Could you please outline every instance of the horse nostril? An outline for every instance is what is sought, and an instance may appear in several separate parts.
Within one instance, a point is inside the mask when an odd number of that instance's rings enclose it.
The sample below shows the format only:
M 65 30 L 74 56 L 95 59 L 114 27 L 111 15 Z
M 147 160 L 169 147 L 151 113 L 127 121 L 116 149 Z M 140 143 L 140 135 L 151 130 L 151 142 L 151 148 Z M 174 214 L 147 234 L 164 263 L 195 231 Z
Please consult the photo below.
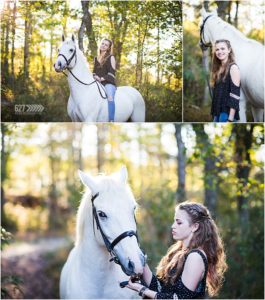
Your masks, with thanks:
M 134 272 L 135 266 L 133 262 L 129 259 L 128 265 L 128 269 L 132 272 Z
M 58 65 L 60 68 L 61 66 L 61 62 L 59 60 Z

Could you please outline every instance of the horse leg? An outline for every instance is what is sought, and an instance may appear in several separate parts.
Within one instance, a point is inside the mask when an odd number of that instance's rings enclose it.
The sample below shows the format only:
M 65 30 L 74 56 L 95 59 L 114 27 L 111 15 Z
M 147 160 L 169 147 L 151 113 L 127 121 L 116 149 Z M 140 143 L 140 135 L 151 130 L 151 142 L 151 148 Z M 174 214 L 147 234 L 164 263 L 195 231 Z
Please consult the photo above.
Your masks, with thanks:
M 246 122 L 246 97 L 242 89 L 240 89 L 240 100 L 239 105 L 240 111 L 239 109 L 240 122 Z
M 251 109 L 254 120 L 254 122 L 263 122 L 264 118 L 264 110 L 260 108 L 257 108 L 251 105 Z

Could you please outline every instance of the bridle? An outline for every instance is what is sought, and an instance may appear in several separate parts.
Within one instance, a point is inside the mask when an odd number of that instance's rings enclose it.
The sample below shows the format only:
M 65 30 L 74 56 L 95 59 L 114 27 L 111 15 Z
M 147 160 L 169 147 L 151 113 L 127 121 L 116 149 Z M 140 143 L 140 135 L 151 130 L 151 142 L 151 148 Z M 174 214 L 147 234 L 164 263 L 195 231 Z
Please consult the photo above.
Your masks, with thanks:
M 203 21 L 202 25 L 200 27 L 200 46 L 202 50 L 203 51 L 207 50 L 207 48 L 211 47 L 211 43 L 209 42 L 210 43 L 205 43 L 204 30 L 205 25 L 207 20 L 211 17 L 212 17 L 212 15 L 208 15 Z
M 85 83 L 76 77 L 70 69 L 69 66 L 75 56 L 75 65 L 77 61 L 76 47 L 74 47 L 74 49 L 73 53 L 69 59 L 66 58 L 64 54 L 60 53 L 58 54 L 57 59 L 61 56 L 65 59 L 66 63 L 66 68 L 77 81 L 82 84 L 88 86 L 93 85 L 91 84 L 96 83 L 99 92 L 101 97 L 104 99 L 107 99 L 107 95 L 105 90 L 103 86 L 96 80 L 95 80 L 90 83 Z M 102 87 L 105 93 L 105 96 L 102 95 L 102 90 L 101 92 Z M 68 76 L 63 70 L 62 72 L 67 78 Z M 100 88 L 101 86 L 101 90 Z
M 93 230 L 94 228 L 94 220 L 95 220 L 97 227 L 97 228 L 100 232 L 103 239 L 105 245 L 108 251 L 112 257 L 109 262 L 114 261 L 115 263 L 120 265 L 124 273 L 129 276 L 133 274 L 127 272 L 127 271 L 121 263 L 114 248 L 119 242 L 128 237 L 130 237 L 135 236 L 139 245 L 138 235 L 137 232 L 132 230 L 126 231 L 122 233 L 111 242 L 109 240 L 103 231 L 100 224 L 98 217 L 96 208 L 94 204 L 94 200 L 99 196 L 99 193 L 94 194 L 91 199 L 92 204 L 93 222 Z
M 212 46 L 211 43 L 212 42 L 206 43 L 205 44 L 204 29 L 206 22 L 212 15 L 208 15 L 203 21 L 202 25 L 200 27 L 200 47 L 202 51 L 202 53 L 208 49 L 208 48 Z M 213 95 L 209 80 L 208 76 L 206 74 L 206 79 L 209 91 L 209 92 L 211 99 L 213 99 Z

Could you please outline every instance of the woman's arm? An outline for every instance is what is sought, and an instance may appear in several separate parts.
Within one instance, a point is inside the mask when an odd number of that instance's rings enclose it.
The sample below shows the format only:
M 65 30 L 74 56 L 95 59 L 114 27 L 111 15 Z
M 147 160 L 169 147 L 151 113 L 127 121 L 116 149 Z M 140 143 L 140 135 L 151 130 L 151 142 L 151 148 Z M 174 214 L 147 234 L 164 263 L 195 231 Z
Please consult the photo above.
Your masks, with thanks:
M 233 122 L 236 110 L 239 110 L 240 91 L 240 72 L 238 67 L 236 66 L 238 65 L 232 65 L 230 69 L 230 73 L 232 82 L 234 85 L 233 87 L 233 84 L 231 88 L 230 95 L 229 104 L 230 108 L 228 120 Z

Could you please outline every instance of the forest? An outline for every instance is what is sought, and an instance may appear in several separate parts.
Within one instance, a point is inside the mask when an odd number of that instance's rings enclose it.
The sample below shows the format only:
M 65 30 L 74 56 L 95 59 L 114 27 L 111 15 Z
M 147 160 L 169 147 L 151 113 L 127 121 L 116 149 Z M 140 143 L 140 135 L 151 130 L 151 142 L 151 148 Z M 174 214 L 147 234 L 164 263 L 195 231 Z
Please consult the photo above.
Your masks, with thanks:
M 264 126 L 256 124 L 143 124 L 98 124 L 50 123 L 12 124 L 2 123 L 1 154 L 2 172 L 1 170 L 2 222 L 1 236 L 2 244 L 2 298 L 50 298 L 57 299 L 60 272 L 74 241 L 76 212 L 84 189 L 78 176 L 78 168 L 97 176 L 101 172 L 108 174 L 118 170 L 123 165 L 127 166 L 130 186 L 139 205 L 136 216 L 139 235 L 142 247 L 148 255 L 148 262 L 154 272 L 158 262 L 172 243 L 171 230 L 175 205 L 186 200 L 202 203 L 208 207 L 219 228 L 225 247 L 228 269 L 218 298 L 227 299 L 264 298 L 263 263 L 264 249 Z
M 63 1 L 6 1 L 1 1 L 1 75 L 2 121 L 27 122 L 57 122 L 70 121 L 66 111 L 69 94 L 67 79 L 61 74 L 57 74 L 52 67 L 58 55 L 57 49 L 60 47 L 62 34 L 69 37 L 73 34 L 76 38 L 78 46 L 86 56 L 91 70 L 101 39 L 110 38 L 114 44 L 114 54 L 116 59 L 117 78 L 118 86 L 129 85 L 138 89 L 144 98 L 146 105 L 146 122 L 176 122 L 182 120 L 182 1 L 176 1 L 75 1 L 71 0 Z M 36 105 L 38 111 L 31 112 L 23 108 L 23 105 Z
M 205 122 L 212 121 L 210 113 L 211 109 L 211 99 L 209 89 L 207 82 L 207 77 L 211 85 L 210 75 L 212 55 L 212 49 L 202 52 L 199 44 L 200 38 L 200 27 L 202 20 L 200 11 L 203 6 L 208 11 L 217 10 L 218 16 L 238 29 L 248 38 L 252 39 L 264 44 L 264 1 L 203 1 L 196 0 L 192 1 L 184 1 L 183 6 L 183 83 L 183 95 L 184 122 Z M 253 119 L 249 107 L 247 107 L 247 120 L 252 123 Z M 205 60 L 205 68 L 203 65 L 203 55 Z

